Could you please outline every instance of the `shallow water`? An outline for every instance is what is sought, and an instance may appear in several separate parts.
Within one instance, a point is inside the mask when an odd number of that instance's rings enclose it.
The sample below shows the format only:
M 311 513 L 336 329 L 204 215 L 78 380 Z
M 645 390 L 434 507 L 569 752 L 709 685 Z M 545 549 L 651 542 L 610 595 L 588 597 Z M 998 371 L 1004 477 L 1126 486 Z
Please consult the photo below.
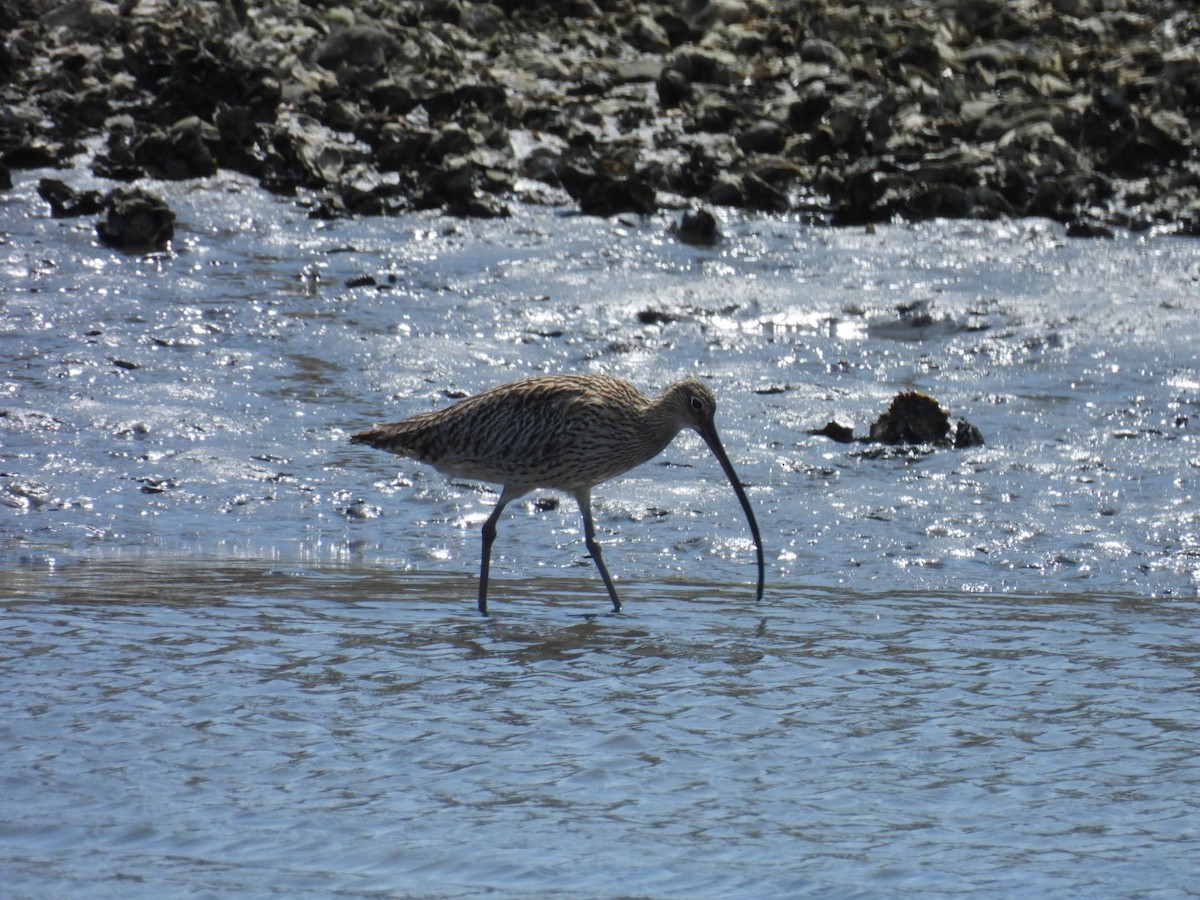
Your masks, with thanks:
M 83 564 L 10 583 L 4 614 L 5 869 L 10 896 L 315 895 L 518 896 L 961 896 L 1185 896 L 1194 891 L 1197 861 L 1197 654 L 1192 604 L 1074 594 L 986 596 L 780 588 L 773 603 L 753 604 L 740 591 L 704 584 L 659 588 L 630 615 L 581 619 L 577 612 L 595 599 L 593 582 L 560 575 L 519 581 L 520 596 L 489 622 L 470 614 L 470 579 L 352 567 L 320 570 L 160 559 Z
M 1200 243 L 1145 235 L 1078 243 L 1046 223 L 945 223 L 838 232 L 786 220 L 727 220 L 727 242 L 710 251 L 675 244 L 661 220 L 603 221 L 526 208 L 504 223 L 433 218 L 321 223 L 243 183 L 159 185 L 180 217 L 174 253 L 145 258 L 97 248 L 90 220 L 52 221 L 21 174 L 0 205 L 0 654 L 4 817 L 0 861 L 7 896 L 319 895 L 841 896 L 1187 896 L 1196 885 L 1200 531 L 1196 500 Z M 494 560 L 491 621 L 473 615 L 479 529 L 496 495 L 345 442 L 353 428 L 445 404 L 447 396 L 540 371 L 604 371 L 653 389 L 685 373 L 706 376 L 721 402 L 717 422 L 767 540 L 768 595 L 753 603 L 753 550 L 732 494 L 700 440 L 682 436 L 660 459 L 595 490 L 598 528 L 628 611 L 615 618 L 583 546 L 575 505 L 516 504 L 502 523 Z M 833 417 L 864 430 L 898 389 L 923 389 L 983 430 L 986 446 L 970 450 L 879 454 L 808 434 Z M 646 308 L 673 320 L 641 325 Z

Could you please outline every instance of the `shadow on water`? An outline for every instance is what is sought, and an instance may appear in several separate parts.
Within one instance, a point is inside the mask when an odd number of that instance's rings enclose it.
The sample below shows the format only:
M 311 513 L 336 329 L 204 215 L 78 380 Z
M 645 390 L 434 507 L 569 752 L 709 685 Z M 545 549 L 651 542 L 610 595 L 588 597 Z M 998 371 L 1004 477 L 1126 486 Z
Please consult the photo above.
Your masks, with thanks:
M 852 607 L 882 603 L 898 608 L 961 603 L 981 610 L 996 604 L 1013 608 L 1015 616 L 1037 618 L 1058 613 L 1037 609 L 1048 604 L 1094 605 L 1115 603 L 1125 607 L 1161 608 L 1175 603 L 1134 594 L 1059 592 L 1048 586 L 1047 592 L 966 592 L 957 596 L 910 590 L 861 590 L 852 586 L 804 585 L 795 582 L 769 587 L 763 601 L 756 603 L 748 586 L 700 581 L 622 582 L 631 602 L 622 613 L 612 613 L 599 579 L 556 572 L 542 577 L 497 580 L 494 615 L 480 618 L 475 611 L 476 578 L 472 575 L 441 572 L 420 572 L 375 565 L 280 563 L 255 559 L 159 555 L 119 556 L 61 561 L 38 557 L 0 567 L 0 604 L 27 603 L 158 605 L 193 606 L 323 602 L 388 609 L 390 618 L 402 610 L 445 622 L 445 615 L 496 629 L 514 628 L 516 615 L 584 635 L 603 629 L 636 628 L 639 622 L 715 613 L 760 614 L 765 620 L 785 613 L 790 619 L 798 609 L 836 604 Z
M 542 606 L 582 628 L 630 619 L 629 614 L 612 614 L 601 583 L 594 578 L 556 574 L 545 577 L 500 581 L 499 616 L 481 617 L 475 613 L 476 577 L 443 572 L 421 572 L 377 566 L 322 564 L 315 566 L 237 558 L 156 555 L 152 556 L 109 556 L 63 562 L 44 558 L 26 560 L 0 570 L 0 602 L 31 602 L 187 605 L 243 603 L 256 598 L 263 603 L 286 600 L 300 602 L 316 600 L 350 604 L 394 604 L 440 614 L 453 610 L 482 623 L 493 623 L 513 609 Z M 670 604 L 699 600 L 706 603 L 729 594 L 745 600 L 743 588 L 698 582 L 685 585 L 678 582 L 668 585 L 634 586 L 659 592 Z
M 1176 620 L 1192 606 L 1126 595 L 1038 594 L 984 594 L 934 595 L 914 591 L 872 592 L 791 584 L 770 589 L 759 603 L 745 585 L 696 582 L 625 582 L 626 609 L 612 614 L 598 579 L 562 574 L 497 581 L 491 617 L 480 617 L 475 610 L 476 580 L 470 575 L 396 570 L 380 566 L 283 563 L 217 558 L 147 556 L 105 557 L 50 564 L 44 560 L 0 570 L 0 609 L 31 605 L 71 609 L 89 619 L 136 610 L 147 620 L 183 625 L 199 633 L 252 622 L 260 637 L 274 631 L 339 635 L 344 646 L 369 647 L 376 653 L 448 649 L 466 661 L 502 655 L 516 662 L 569 661 L 593 653 L 611 653 L 633 662 L 657 659 L 721 659 L 734 665 L 752 665 L 766 654 L 813 660 L 835 657 L 862 640 L 890 644 L 898 656 L 927 632 L 963 636 L 995 630 L 1054 628 L 1065 622 L 1114 624 L 1113 618 Z
M 261 624 L 285 613 L 291 627 L 308 618 L 313 628 L 348 624 L 358 631 L 371 628 L 381 640 L 413 648 L 432 643 L 458 645 L 469 658 L 494 654 L 497 647 L 517 648 L 526 661 L 568 659 L 596 649 L 632 648 L 638 656 L 678 656 L 682 634 L 703 633 L 711 640 L 728 626 L 740 634 L 760 626 L 772 609 L 767 603 L 755 604 L 745 586 L 700 583 L 624 584 L 630 599 L 623 613 L 613 613 L 598 578 L 559 575 L 498 581 L 492 616 L 482 617 L 475 611 L 476 578 L 440 572 L 423 573 L 368 566 L 274 564 L 257 560 L 151 556 L 145 557 L 106 557 L 54 563 L 39 560 L 0 571 L 0 608 L 33 605 L 98 611 L 171 610 L 190 612 L 198 621 L 211 620 L 222 610 L 257 613 Z

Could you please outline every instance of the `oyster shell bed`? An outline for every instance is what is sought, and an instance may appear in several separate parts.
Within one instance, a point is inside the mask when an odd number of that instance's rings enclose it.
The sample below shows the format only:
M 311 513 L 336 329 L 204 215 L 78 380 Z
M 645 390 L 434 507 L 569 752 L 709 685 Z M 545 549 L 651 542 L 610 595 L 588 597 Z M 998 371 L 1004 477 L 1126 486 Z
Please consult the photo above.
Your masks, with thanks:
M 574 203 L 584 213 L 605 215 L 707 205 L 799 214 L 837 225 L 938 217 L 1043 216 L 1067 224 L 1070 235 L 1104 235 L 1114 227 L 1200 234 L 1200 167 L 1195 146 L 1200 114 L 1200 16 L 1191 3 L 1102 0 L 915 0 L 911 2 L 602 2 L 364 2 L 355 4 L 211 2 L 0 0 L 0 187 L 14 168 L 84 169 L 116 181 L 205 178 L 223 168 L 248 173 L 273 192 L 297 196 L 314 217 L 398 214 L 431 207 L 466 216 L 504 216 L 513 202 Z

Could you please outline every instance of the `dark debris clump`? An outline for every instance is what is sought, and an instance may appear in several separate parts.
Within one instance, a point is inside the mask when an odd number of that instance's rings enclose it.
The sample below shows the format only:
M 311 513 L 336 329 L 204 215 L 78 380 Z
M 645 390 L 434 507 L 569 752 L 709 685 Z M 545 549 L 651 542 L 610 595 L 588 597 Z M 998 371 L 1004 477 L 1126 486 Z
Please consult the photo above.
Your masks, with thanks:
M 821 428 L 812 430 L 810 434 L 827 437 L 841 443 L 857 442 L 893 446 L 932 446 L 959 449 L 983 445 L 984 439 L 979 429 L 964 419 L 957 420 L 952 429 L 950 415 L 931 396 L 915 391 L 906 391 L 895 395 L 886 411 L 873 422 L 866 437 L 855 438 L 851 427 L 832 421 Z

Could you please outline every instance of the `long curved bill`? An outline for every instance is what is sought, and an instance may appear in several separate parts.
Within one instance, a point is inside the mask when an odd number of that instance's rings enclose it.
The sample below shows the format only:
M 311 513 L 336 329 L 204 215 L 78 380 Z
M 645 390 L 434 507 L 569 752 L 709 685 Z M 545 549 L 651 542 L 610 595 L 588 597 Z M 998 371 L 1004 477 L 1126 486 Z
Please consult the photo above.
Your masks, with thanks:
M 708 423 L 701 429 L 697 429 L 700 435 L 717 458 L 721 466 L 736 494 L 745 514 L 756 546 L 758 567 L 757 600 L 761 600 L 763 595 L 765 566 L 763 546 L 758 526 L 745 491 L 721 443 L 714 425 Z

